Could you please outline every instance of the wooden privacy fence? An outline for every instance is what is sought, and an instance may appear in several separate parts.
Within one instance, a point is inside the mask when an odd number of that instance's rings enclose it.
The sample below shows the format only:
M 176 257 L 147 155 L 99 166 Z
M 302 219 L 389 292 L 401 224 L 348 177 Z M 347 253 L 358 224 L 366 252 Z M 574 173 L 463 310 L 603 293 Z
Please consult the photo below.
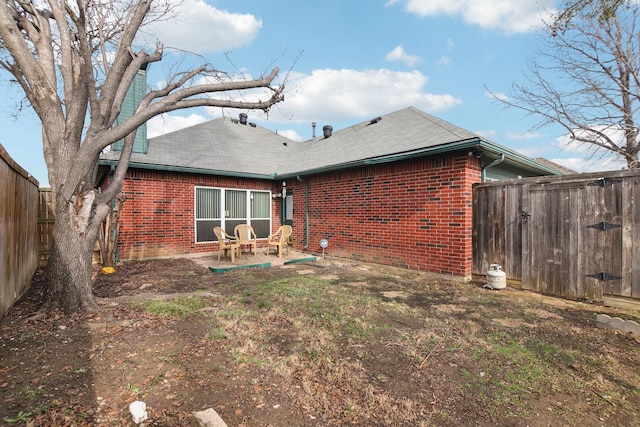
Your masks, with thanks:
M 48 261 L 52 243 L 53 241 L 53 227 L 55 223 L 54 206 L 54 202 L 53 193 L 50 188 L 41 188 L 39 195 L 38 228 L 39 233 L 38 252 L 38 264 L 41 266 L 46 266 Z
M 29 287 L 38 264 L 38 235 L 37 222 L 39 197 L 38 192 L 38 181 L 32 177 L 16 163 L 12 159 L 0 144 L 0 318 L 4 315 L 13 304 Z
M 476 184 L 473 190 L 473 274 L 485 275 L 490 264 L 501 264 L 510 283 L 519 285 L 523 289 L 570 299 L 619 302 L 640 301 L 640 171 L 621 171 L 523 179 Z

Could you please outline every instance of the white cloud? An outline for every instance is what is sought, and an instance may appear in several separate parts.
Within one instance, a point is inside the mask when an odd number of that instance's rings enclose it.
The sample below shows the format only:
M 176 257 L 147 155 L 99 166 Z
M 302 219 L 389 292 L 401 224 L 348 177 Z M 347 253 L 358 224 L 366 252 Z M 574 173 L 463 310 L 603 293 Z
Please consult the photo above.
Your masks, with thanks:
M 449 94 L 435 94 L 424 91 L 429 78 L 418 71 L 402 72 L 385 69 L 359 70 L 347 69 L 318 69 L 309 74 L 292 72 L 287 83 L 289 90 L 284 103 L 277 108 L 292 116 L 291 121 L 300 122 L 318 120 L 334 120 L 357 119 L 412 106 L 430 112 L 444 111 L 462 103 L 461 99 Z M 270 120 L 277 114 L 276 110 L 271 116 Z
M 568 135 L 564 135 L 557 138 L 557 143 L 563 150 L 590 156 L 601 154 L 608 154 L 609 151 L 589 143 L 576 141 Z M 625 145 L 625 135 L 623 129 L 619 127 L 614 127 L 602 125 L 600 126 L 593 126 L 593 129 L 605 135 L 619 146 Z M 593 138 L 593 135 L 583 130 L 575 130 L 576 137 L 581 135 L 587 138 Z M 606 140 L 602 139 L 602 143 L 606 143 Z
M 508 0 L 407 0 L 405 7 L 408 12 L 416 14 L 422 17 L 442 15 L 461 15 L 466 22 L 477 25 L 483 28 L 498 28 L 510 33 L 519 33 L 531 31 L 535 27 L 539 27 L 543 19 L 548 18 L 554 10 L 556 0 L 520 0 L 516 1 Z
M 278 135 L 279 134 L 294 141 L 303 141 L 304 138 L 296 131 L 294 130 L 284 130 L 282 131 L 278 131 Z
M 175 131 L 210 120 L 210 118 L 195 114 L 191 114 L 187 116 L 181 116 L 175 115 L 163 114 L 150 119 L 147 123 L 147 136 L 150 138 L 160 135 Z
M 429 16 L 441 14 L 449 14 L 451 15 L 459 12 L 465 5 L 466 1 L 462 0 L 408 0 L 405 8 L 410 12 L 423 16 Z
M 568 158 L 555 158 L 550 160 L 575 171 L 584 173 L 591 172 L 612 171 L 625 169 L 626 163 L 618 159 L 611 158 L 607 158 L 595 160 L 590 160 L 580 157 L 572 157 Z
M 528 132 L 518 133 L 510 132 L 505 136 L 509 139 L 514 140 L 526 140 L 539 138 L 542 136 L 538 133 L 534 132 Z
M 475 133 L 485 138 L 489 139 L 493 139 L 496 135 L 496 131 L 494 130 L 478 130 L 473 133 Z
M 588 143 L 581 142 L 577 142 L 568 135 L 564 135 L 557 138 L 556 144 L 565 152 L 572 154 L 574 156 L 566 159 L 559 159 L 557 162 L 580 172 L 589 172 L 613 170 L 620 170 L 626 168 L 626 161 L 612 152 Z M 597 126 L 597 130 L 604 133 L 615 142 L 620 145 L 624 145 L 624 132 L 620 129 L 613 128 L 605 126 Z
M 448 56 L 442 55 L 437 61 L 438 64 L 440 65 L 447 66 L 451 65 L 451 58 L 448 57 Z
M 266 114 L 256 110 L 250 113 L 252 120 L 293 140 L 302 140 L 300 126 L 306 126 L 315 121 L 319 123 L 342 123 L 363 120 L 411 106 L 431 113 L 435 113 L 448 110 L 462 103 L 462 99 L 449 94 L 435 94 L 427 91 L 428 77 L 418 71 L 403 72 L 386 69 L 355 70 L 351 69 L 318 69 L 310 73 L 290 72 L 286 80 L 285 102 L 276 105 Z M 163 115 L 148 122 L 148 136 L 155 136 L 224 115 L 236 117 L 240 110 L 206 107 L 203 115 L 193 114 L 187 117 Z M 262 89 L 240 93 L 224 93 L 229 99 L 248 100 L 263 99 L 267 96 Z
M 408 66 L 411 67 L 421 60 L 417 55 L 411 55 L 406 52 L 402 46 L 397 46 L 393 49 L 386 55 L 385 60 L 390 61 L 399 61 L 404 63 Z
M 262 26 L 262 22 L 251 14 L 239 14 L 217 9 L 200 0 L 184 0 L 179 4 L 175 6 L 177 16 L 173 19 L 155 22 L 144 28 L 145 35 L 142 39 L 147 43 L 155 44 L 156 40 L 160 41 L 167 48 L 173 48 L 195 53 L 219 52 L 236 48 L 249 44 L 255 39 Z M 173 4 L 176 0 L 171 0 Z
M 493 101 L 508 102 L 510 99 L 508 95 L 504 93 L 500 92 L 492 92 L 486 91 L 484 96 Z
M 454 41 L 450 38 L 448 38 L 446 42 L 447 49 L 449 50 L 453 50 L 455 46 L 455 45 Z

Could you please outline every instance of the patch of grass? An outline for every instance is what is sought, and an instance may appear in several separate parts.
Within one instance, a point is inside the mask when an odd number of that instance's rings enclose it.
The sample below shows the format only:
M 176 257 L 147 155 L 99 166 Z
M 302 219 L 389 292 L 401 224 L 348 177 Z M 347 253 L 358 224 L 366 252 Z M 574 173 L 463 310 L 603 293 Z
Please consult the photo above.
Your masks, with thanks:
M 130 383 L 127 383 L 126 388 L 127 391 L 132 394 L 138 394 L 140 391 L 139 387 L 136 386 Z
M 43 389 L 41 388 L 37 388 L 27 387 L 23 393 L 24 393 L 24 397 L 28 400 L 33 400 L 43 393 Z
M 557 373 L 554 361 L 559 357 L 560 347 L 548 343 L 522 341 L 519 335 L 514 336 L 507 333 L 494 332 L 484 338 L 490 340 L 487 346 L 472 346 L 471 351 L 471 357 L 482 374 L 478 376 L 467 372 L 461 372 L 469 388 L 476 392 L 482 389 L 488 406 L 487 410 L 491 410 L 492 406 L 502 407 L 506 405 L 510 408 L 506 415 L 512 418 L 520 418 L 529 416 L 531 402 L 551 386 L 553 379 Z
M 241 346 L 234 348 L 230 351 L 230 355 L 235 359 L 237 363 L 241 365 L 246 364 L 250 364 L 254 365 L 258 367 L 264 366 L 267 362 L 267 360 L 257 355 L 257 351 L 258 345 L 256 341 L 249 339 Z
M 285 290 L 285 295 L 290 298 L 297 299 L 307 298 L 311 293 L 312 292 L 308 289 L 304 288 L 290 288 Z
M 179 359 L 179 354 L 178 352 L 174 352 L 166 356 L 158 356 L 158 360 L 162 362 L 175 364 L 178 363 Z
M 217 315 L 220 318 L 225 318 L 244 317 L 248 311 L 248 310 L 242 308 L 230 307 L 226 309 L 224 309 L 219 311 Z
M 270 301 L 263 299 L 262 299 L 257 302 L 257 307 L 260 309 L 267 309 L 271 307 L 272 305 Z
M 8 417 L 4 418 L 4 422 L 8 423 L 9 424 L 26 423 L 32 415 L 32 413 L 31 412 L 27 412 L 19 411 L 19 412 L 16 416 L 12 417 Z
M 220 327 L 219 327 L 211 329 L 207 335 L 207 338 L 213 340 L 223 340 L 227 338 L 227 334 L 225 329 Z
M 200 297 L 180 297 L 172 300 L 151 300 L 141 303 L 147 312 L 158 315 L 166 316 L 181 317 L 193 314 L 198 310 L 207 306 L 208 304 L 205 300 Z

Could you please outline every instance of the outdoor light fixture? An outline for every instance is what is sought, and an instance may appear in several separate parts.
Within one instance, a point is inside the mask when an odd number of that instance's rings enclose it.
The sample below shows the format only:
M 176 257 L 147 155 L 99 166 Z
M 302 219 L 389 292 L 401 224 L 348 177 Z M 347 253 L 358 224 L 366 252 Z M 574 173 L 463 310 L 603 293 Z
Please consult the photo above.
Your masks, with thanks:
M 320 245 L 322 249 L 322 255 L 324 260 L 325 254 L 324 255 L 325 248 L 327 248 L 329 244 L 329 243 L 327 239 L 321 239 L 320 241 Z
M 272 198 L 274 199 L 279 198 L 286 198 L 286 181 L 283 181 L 282 184 L 282 191 L 278 193 L 272 194 Z

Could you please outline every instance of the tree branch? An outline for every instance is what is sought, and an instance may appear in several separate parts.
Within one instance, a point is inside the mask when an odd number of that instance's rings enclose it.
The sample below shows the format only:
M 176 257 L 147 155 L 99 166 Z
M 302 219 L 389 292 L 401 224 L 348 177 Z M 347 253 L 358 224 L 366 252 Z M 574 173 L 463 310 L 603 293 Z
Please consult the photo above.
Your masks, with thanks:
M 579 7 L 563 27 L 563 31 L 557 33 L 552 25 L 551 37 L 544 39 L 544 47 L 540 49 L 537 60 L 529 65 L 526 84 L 513 84 L 509 99 L 493 97 L 504 105 L 516 108 L 538 118 L 535 128 L 539 129 L 551 124 L 558 125 L 566 130 L 574 142 L 581 143 L 592 147 L 594 151 L 606 150 L 626 159 L 628 167 L 638 167 L 638 127 L 640 107 L 640 51 L 636 28 L 640 17 L 640 5 L 633 3 L 623 6 L 624 0 L 616 6 L 616 13 L 597 19 L 593 17 L 594 10 L 591 2 L 602 4 L 608 0 L 582 0 L 572 2 L 572 6 Z

